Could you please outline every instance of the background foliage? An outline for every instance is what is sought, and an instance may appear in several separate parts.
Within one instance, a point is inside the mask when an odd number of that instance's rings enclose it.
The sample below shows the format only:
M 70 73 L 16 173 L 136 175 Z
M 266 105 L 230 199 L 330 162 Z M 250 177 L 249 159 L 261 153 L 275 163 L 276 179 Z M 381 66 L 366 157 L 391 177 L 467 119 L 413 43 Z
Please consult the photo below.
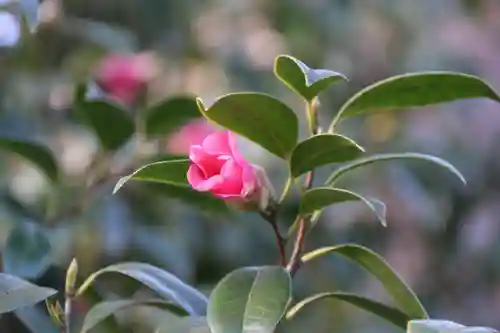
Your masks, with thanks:
M 219 206 L 205 205 L 203 214 L 171 196 L 186 197 L 186 193 L 164 186 L 127 185 L 112 197 L 113 182 L 99 183 L 82 197 L 86 168 L 100 142 L 74 119 L 78 113 L 67 110 L 73 98 L 74 83 L 86 80 L 106 52 L 148 52 L 156 65 L 148 96 L 151 103 L 179 93 L 198 94 L 208 106 L 219 95 L 244 89 L 271 93 L 297 108 L 301 101 L 271 75 L 275 55 L 289 53 L 315 67 L 333 69 L 349 77 L 349 84 L 339 82 L 321 95 L 321 114 L 327 119 L 355 90 L 388 76 L 416 70 L 457 70 L 480 76 L 500 88 L 500 68 L 498 64 L 500 7 L 497 1 L 420 0 L 378 1 L 266 1 L 44 0 L 40 8 L 41 23 L 35 36 L 22 43 L 13 58 L 0 53 L 0 131 L 3 137 L 21 137 L 49 145 L 63 170 L 58 176 L 46 162 L 49 178 L 62 177 L 64 185 L 53 187 L 44 175 L 16 155 L 3 154 L 0 164 L 3 200 L 0 204 L 0 225 L 3 244 L 3 271 L 61 290 L 63 286 L 64 270 L 73 256 L 77 256 L 82 276 L 115 261 L 146 261 L 165 268 L 187 282 L 209 290 L 224 274 L 240 266 L 276 263 L 276 250 L 272 235 L 254 214 L 222 214 Z M 388 204 L 387 228 L 382 228 L 370 211 L 360 204 L 343 204 L 327 210 L 312 234 L 311 247 L 349 241 L 359 242 L 381 253 L 417 292 L 433 317 L 441 317 L 467 324 L 499 327 L 500 294 L 498 250 L 498 161 L 495 143 L 500 132 L 499 106 L 481 99 L 401 112 L 380 113 L 344 121 L 342 133 L 354 138 L 369 152 L 416 151 L 442 156 L 452 162 L 466 177 L 469 184 L 464 188 L 453 177 L 424 163 L 388 162 L 383 169 L 375 166 L 346 177 L 342 182 L 363 194 L 376 196 Z M 326 258 L 298 274 L 299 296 L 332 289 L 356 290 L 384 301 L 383 288 L 343 259 Z M 297 324 L 284 330 L 314 329 L 319 332 L 335 330 L 392 331 L 392 327 L 352 307 L 332 301 L 314 305 L 297 316 Z M 266 168 L 277 188 L 282 187 L 286 174 L 277 158 L 242 139 L 246 157 Z M 128 320 L 132 331 L 136 322 L 161 320 L 151 308 L 123 312 L 122 320 Z M 0 323 L 8 332 L 25 332 L 19 316 L 5 315 Z M 128 280 L 114 280 L 112 285 L 142 296 Z M 114 156 L 113 165 L 121 166 L 133 147 L 127 147 Z M 50 254 L 40 230 L 39 225 L 50 228 Z M 299 209 L 297 201 L 288 207 L 290 218 Z M 116 142 L 100 140 L 102 145 L 112 150 Z M 168 138 L 163 137 L 158 147 L 166 149 Z M 114 126 L 127 136 L 127 125 Z M 26 309 L 24 317 L 40 314 Z M 24 265 L 15 265 L 21 252 Z M 49 332 L 39 322 L 38 332 Z

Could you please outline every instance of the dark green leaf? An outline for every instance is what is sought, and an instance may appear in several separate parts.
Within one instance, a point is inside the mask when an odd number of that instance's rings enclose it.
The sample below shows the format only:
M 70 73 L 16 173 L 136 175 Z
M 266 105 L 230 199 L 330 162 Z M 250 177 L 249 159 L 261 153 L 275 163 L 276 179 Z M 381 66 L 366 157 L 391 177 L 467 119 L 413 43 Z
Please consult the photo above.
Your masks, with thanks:
M 310 189 L 304 193 L 301 199 L 299 211 L 301 215 L 307 215 L 312 214 L 324 208 L 333 204 L 351 201 L 360 201 L 366 204 L 376 215 L 379 221 L 386 227 L 386 209 L 384 204 L 381 205 L 379 201 L 373 201 L 362 196 L 360 194 L 343 189 L 324 187 Z
M 451 321 L 445 320 L 441 320 L 430 319 L 426 320 L 413 320 L 408 323 L 407 329 L 407 333 L 498 333 L 498 330 L 488 327 L 468 327 Z
M 295 114 L 286 104 L 275 98 L 264 94 L 248 92 L 236 93 L 226 95 L 217 100 L 212 106 L 205 110 L 199 98 L 198 103 L 199 107 L 207 118 L 220 125 L 245 137 L 261 146 L 276 155 L 283 158 L 287 158 L 297 143 L 298 133 L 298 120 Z
M 151 163 L 140 168 L 130 175 L 121 178 L 115 186 L 113 193 L 115 193 L 126 183 L 131 180 L 161 183 L 166 184 L 183 186 L 187 186 L 187 172 L 190 162 L 186 159 L 178 159 L 176 160 L 170 160 L 155 162 Z
M 211 193 L 197 191 L 187 186 L 179 186 L 177 185 L 152 183 L 148 185 L 148 189 L 157 193 L 165 195 L 171 198 L 182 200 L 183 202 L 187 203 L 191 206 L 194 206 L 202 210 L 217 213 L 230 213 L 231 211 L 227 204 L 222 199 L 214 197 Z
M 34 280 L 43 274 L 49 268 L 52 261 L 51 254 L 51 245 L 45 231 L 41 229 L 39 225 L 28 221 L 19 220 L 9 235 L 6 242 L 2 255 L 4 272 L 10 274 L 29 280 Z
M 363 148 L 356 144 L 353 140 L 338 134 L 319 134 L 299 143 L 293 151 L 290 160 L 290 168 L 292 177 L 297 177 L 306 172 L 312 170 L 317 167 L 333 163 L 337 163 L 349 161 L 359 157 L 364 152 Z
M 402 279 L 381 256 L 366 248 L 355 244 L 344 244 L 342 245 L 321 248 L 306 254 L 301 259 L 306 262 L 326 254 L 332 253 L 341 255 L 351 260 L 359 265 L 375 276 L 381 282 L 385 289 L 393 299 L 400 310 L 407 314 L 412 319 L 428 319 L 426 311 L 415 294 L 405 283 Z
M 146 135 L 149 137 L 168 134 L 190 120 L 202 116 L 199 109 L 195 98 L 190 96 L 177 96 L 163 101 L 151 107 L 146 111 L 145 128 Z
M 237 269 L 222 279 L 213 291 L 210 297 L 207 313 L 207 319 L 212 333 L 249 333 L 253 332 L 266 333 L 272 333 L 285 311 L 291 296 L 291 279 L 289 274 L 284 268 L 267 266 L 257 268 L 253 267 Z
M 80 95 L 75 104 L 75 110 L 77 115 L 82 122 L 92 130 L 97 137 L 103 148 L 107 150 L 115 150 L 119 148 L 129 140 L 134 133 L 134 124 L 132 119 L 120 105 L 114 102 L 102 99 L 82 100 Z M 82 94 L 82 91 L 77 91 L 77 94 Z
M 17 277 L 8 274 L 0 273 L 0 314 L 9 312 L 28 306 L 36 304 L 57 293 L 54 289 L 37 286 Z
M 310 68 L 301 61 L 293 57 L 286 55 L 280 55 L 275 59 L 274 71 L 277 77 L 288 86 L 308 101 L 310 101 L 315 98 L 318 94 L 332 84 L 338 81 L 343 80 L 347 81 L 347 78 L 341 74 L 330 70 L 322 69 L 314 69 Z
M 163 297 L 174 301 L 185 309 L 190 315 L 205 315 L 207 303 L 206 297 L 194 288 L 186 284 L 173 275 L 157 267 L 145 263 L 131 262 L 127 262 L 108 266 L 94 273 L 88 277 L 78 290 L 77 294 L 82 294 L 101 274 L 108 273 L 119 273 L 130 277 L 149 287 Z
M 340 167 L 332 173 L 328 179 L 325 184 L 329 185 L 333 185 L 339 178 L 347 172 L 372 163 L 377 162 L 392 160 L 403 159 L 413 159 L 422 160 L 434 163 L 438 165 L 443 167 L 455 175 L 456 175 L 465 185 L 466 181 L 463 175 L 452 165 L 448 162 L 438 157 L 430 155 L 418 153 L 395 153 L 391 154 L 379 154 L 359 159 Z
M 110 316 L 124 309 L 139 305 L 149 305 L 158 307 L 179 315 L 187 315 L 187 312 L 173 303 L 162 300 L 144 300 L 140 301 L 136 300 L 116 300 L 112 301 L 108 301 L 102 302 L 92 307 L 86 315 L 84 319 L 83 326 L 80 333 L 86 333 Z
M 447 72 L 421 72 L 419 73 L 411 73 L 392 77 L 376 83 L 365 88 L 353 96 L 342 106 L 331 125 L 330 130 L 332 132 L 336 123 L 342 118 L 352 116 L 371 111 L 397 109 L 417 107 L 470 98 L 488 98 L 496 101 L 500 101 L 498 94 L 486 83 L 477 77 L 461 73 Z
M 27 328 L 32 332 L 53 333 L 61 333 L 60 329 L 57 327 L 41 306 L 30 306 L 26 307 L 20 308 L 14 312 L 16 316 L 23 324 Z
M 291 319 L 299 311 L 305 306 L 312 302 L 324 299 L 335 299 L 343 301 L 374 314 L 381 318 L 386 320 L 401 328 L 406 329 L 407 324 L 410 319 L 406 314 L 397 309 L 368 298 L 356 294 L 340 292 L 327 292 L 314 295 L 303 300 L 294 305 L 286 314 L 287 319 Z
M 48 178 L 53 181 L 57 181 L 58 177 L 58 167 L 55 159 L 51 151 L 46 147 L 33 142 L 7 138 L 0 138 L 0 148 L 19 155 L 28 160 L 35 165 L 42 171 L 43 171 Z

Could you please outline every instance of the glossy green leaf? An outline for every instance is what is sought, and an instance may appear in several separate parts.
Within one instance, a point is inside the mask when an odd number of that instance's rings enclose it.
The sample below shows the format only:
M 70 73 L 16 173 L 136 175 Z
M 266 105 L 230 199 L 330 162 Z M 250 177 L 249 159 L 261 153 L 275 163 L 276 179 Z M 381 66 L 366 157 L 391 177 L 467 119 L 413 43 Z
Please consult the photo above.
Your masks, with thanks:
M 411 320 L 408 324 L 407 329 L 407 333 L 498 333 L 498 330 L 488 327 L 480 327 L 466 326 L 447 320 L 427 319 L 429 320 Z
M 425 309 L 413 291 L 407 286 L 403 280 L 390 266 L 381 256 L 370 250 L 362 246 L 354 244 L 345 244 L 341 245 L 321 248 L 306 254 L 302 257 L 302 261 L 306 262 L 330 253 L 343 256 L 359 265 L 376 277 L 382 284 L 385 289 L 395 302 L 399 309 L 408 315 L 412 319 L 427 319 L 428 317 Z
M 341 292 L 327 292 L 314 295 L 303 300 L 294 305 L 286 314 L 286 318 L 290 319 L 297 314 L 297 312 L 309 304 L 316 301 L 326 299 L 332 299 L 344 301 L 364 310 L 374 314 L 401 328 L 406 329 L 407 324 L 410 319 L 406 314 L 395 308 L 365 297 L 356 294 Z
M 272 153 L 283 158 L 287 158 L 296 145 L 298 137 L 298 120 L 295 114 L 286 104 L 275 98 L 265 94 L 248 92 L 230 94 L 223 96 L 205 111 L 205 109 L 200 99 L 198 99 L 198 104 L 200 109 L 206 117 L 219 125 L 239 134 L 258 144 Z
M 28 306 L 36 304 L 57 293 L 54 289 L 37 286 L 29 282 L 14 276 L 2 273 L 0 273 L 0 314 L 9 312 Z
M 210 296 L 207 314 L 207 320 L 212 333 L 252 333 L 256 332 L 263 333 L 272 333 L 284 314 L 291 295 L 291 278 L 288 272 L 282 267 L 264 266 L 266 267 L 253 267 L 237 269 L 223 278 L 215 288 Z
M 314 69 L 310 68 L 303 62 L 291 56 L 285 55 L 280 55 L 275 59 L 274 70 L 275 74 L 281 81 L 308 101 L 310 101 L 316 97 L 319 93 L 327 88 L 332 84 L 342 80 L 347 81 L 347 78 L 341 74 L 330 70 L 322 69 Z
M 386 154 L 379 154 L 359 159 L 341 166 L 332 173 L 325 184 L 332 185 L 342 176 L 346 173 L 352 170 L 377 162 L 402 159 L 411 159 L 427 161 L 439 165 L 458 177 L 465 185 L 466 181 L 464 177 L 453 165 L 439 157 L 418 153 L 390 153 Z
M 121 178 L 115 186 L 113 193 L 115 193 L 126 183 L 131 180 L 168 184 L 172 185 L 187 186 L 187 173 L 190 163 L 188 159 L 174 159 L 172 160 L 160 161 L 151 163 L 140 168 L 130 175 Z
M 331 132 L 335 125 L 340 119 L 372 111 L 398 109 L 418 107 L 464 99 L 473 98 L 488 98 L 496 101 L 500 101 L 498 94 L 486 83 L 477 77 L 461 73 L 447 72 L 422 72 L 418 73 L 412 73 L 391 77 L 369 86 L 360 91 L 348 100 L 340 109 L 330 127 Z
M 373 201 L 362 196 L 360 194 L 343 189 L 324 187 L 310 189 L 304 193 L 301 199 L 299 211 L 301 215 L 310 215 L 324 208 L 333 204 L 354 201 L 361 201 L 373 211 L 382 225 L 386 226 L 386 208 L 384 204 L 381 205 L 379 201 Z
M 187 312 L 173 303 L 162 300 L 144 300 L 140 301 L 136 300 L 116 300 L 112 301 L 107 301 L 99 303 L 91 308 L 86 315 L 80 333 L 86 333 L 110 316 L 124 309 L 140 305 L 149 305 L 161 308 L 182 316 L 188 314 Z
M 28 221 L 19 220 L 9 235 L 2 253 L 4 272 L 10 274 L 29 280 L 34 280 L 43 274 L 49 268 L 52 261 L 51 254 L 52 248 L 46 233 L 39 225 Z
M 78 117 L 96 136 L 104 149 L 112 151 L 118 149 L 128 141 L 134 133 L 135 128 L 134 123 L 127 111 L 123 109 L 121 105 L 110 100 L 107 100 L 103 97 L 86 99 L 86 87 L 79 86 L 76 93 L 75 111 Z
M 59 172 L 56 161 L 51 151 L 46 147 L 36 143 L 27 141 L 8 138 L 0 138 L 0 149 L 17 154 L 29 161 L 39 168 L 51 181 L 57 181 Z
M 127 262 L 108 266 L 90 275 L 80 287 L 77 294 L 81 294 L 101 275 L 107 273 L 119 273 L 130 277 L 138 281 L 152 289 L 162 297 L 174 301 L 187 311 L 190 315 L 205 315 L 207 303 L 206 297 L 197 290 L 183 282 L 173 275 L 157 267 L 145 263 L 133 262 Z
M 364 152 L 363 148 L 358 145 L 352 140 L 344 136 L 337 134 L 320 134 L 311 137 L 299 143 L 293 151 L 290 160 L 290 168 L 292 177 L 297 177 L 320 166 L 335 163 L 350 161 L 359 157 Z
M 146 111 L 145 128 L 145 132 L 148 137 L 167 134 L 188 122 L 188 121 L 202 116 L 199 109 L 195 98 L 190 96 L 177 96 L 165 100 L 154 105 Z

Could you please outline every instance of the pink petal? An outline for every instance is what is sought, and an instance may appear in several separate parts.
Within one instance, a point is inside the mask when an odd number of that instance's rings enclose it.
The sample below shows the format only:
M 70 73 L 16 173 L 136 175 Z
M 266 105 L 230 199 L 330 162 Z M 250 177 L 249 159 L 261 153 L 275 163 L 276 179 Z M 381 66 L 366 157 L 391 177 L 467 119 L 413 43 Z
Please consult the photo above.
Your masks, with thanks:
M 196 164 L 192 164 L 189 168 L 187 174 L 187 179 L 190 185 L 194 188 L 196 188 L 199 184 L 205 180 L 203 173 L 203 172 Z
M 221 170 L 221 175 L 225 181 L 218 187 L 217 191 L 218 193 L 228 195 L 235 195 L 239 196 L 241 194 L 242 184 L 242 170 L 238 163 L 232 159 L 229 159 L 224 165 Z
M 236 135 L 232 132 L 228 132 L 228 143 L 231 151 L 231 155 L 238 163 L 242 164 L 246 162 L 244 158 L 238 150 L 237 145 L 237 139 Z
M 232 156 L 232 150 L 229 144 L 229 137 L 232 133 L 229 131 L 220 131 L 209 135 L 205 138 L 202 144 L 203 149 L 209 154 L 216 155 L 225 155 Z
M 250 196 L 261 186 L 258 180 L 255 170 L 252 165 L 247 163 L 248 164 L 244 166 L 242 170 L 242 188 L 241 195 L 242 197 L 246 197 Z
M 197 187 L 193 187 L 198 191 L 204 192 L 207 191 L 213 191 L 211 192 L 217 191 L 217 190 L 223 182 L 223 178 L 219 175 L 217 175 L 198 183 Z
M 222 159 L 218 156 L 207 154 L 205 150 L 201 146 L 197 145 L 193 145 L 190 149 L 189 157 L 191 161 L 197 165 L 203 172 L 205 178 L 209 178 L 220 173 L 220 171 L 225 162 L 227 158 L 226 159 Z

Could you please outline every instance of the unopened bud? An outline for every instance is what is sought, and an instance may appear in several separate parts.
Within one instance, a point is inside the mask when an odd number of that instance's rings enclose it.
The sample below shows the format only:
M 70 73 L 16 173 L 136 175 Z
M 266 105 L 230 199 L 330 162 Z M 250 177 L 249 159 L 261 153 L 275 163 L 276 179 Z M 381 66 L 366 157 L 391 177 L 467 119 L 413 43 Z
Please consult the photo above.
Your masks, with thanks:
M 67 270 L 65 287 L 65 291 L 67 295 L 70 295 L 74 294 L 76 281 L 78 272 L 78 265 L 76 259 L 74 258 L 70 264 Z

